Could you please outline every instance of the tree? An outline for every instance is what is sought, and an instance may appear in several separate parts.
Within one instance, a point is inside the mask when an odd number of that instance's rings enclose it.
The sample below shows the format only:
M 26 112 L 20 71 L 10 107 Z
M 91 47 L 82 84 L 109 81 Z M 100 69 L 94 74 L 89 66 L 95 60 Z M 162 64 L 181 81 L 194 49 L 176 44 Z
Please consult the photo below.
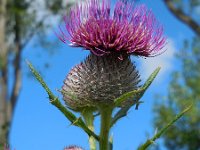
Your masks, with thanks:
M 175 124 L 170 130 L 170 132 L 168 132 L 163 135 L 164 145 L 169 149 L 178 150 L 182 149 L 187 150 L 196 150 L 200 149 L 200 115 L 199 117 L 200 111 L 200 66 L 200 22 L 196 19 L 200 16 L 195 9 L 200 6 L 200 0 L 189 1 L 185 1 L 175 0 L 172 1 L 168 0 L 163 1 L 169 9 L 178 19 L 184 23 L 194 31 L 196 35 L 191 41 L 184 41 L 183 45 L 183 49 L 178 52 L 177 57 L 181 64 L 181 70 L 179 71 L 173 72 L 171 81 L 169 86 L 169 90 L 167 96 L 163 98 L 162 103 L 156 103 L 154 108 L 155 112 L 155 116 L 154 123 L 155 127 L 160 128 L 165 125 L 168 121 L 172 119 L 178 111 L 183 110 L 183 108 L 193 102 L 193 107 L 191 111 Z
M 164 2 L 169 10 L 175 15 L 175 17 L 181 21 L 189 27 L 198 35 L 200 35 L 200 22 L 198 18 L 200 14 L 199 14 L 198 10 L 200 5 L 200 0 L 185 1 L 179 0 L 164 0 Z
M 38 33 L 45 33 L 49 24 L 45 19 L 47 19 L 51 16 L 52 17 L 57 15 L 61 16 L 65 13 L 60 11 L 65 10 L 73 5 L 75 1 L 69 1 L 65 5 L 62 0 L 53 0 L 51 1 L 45 0 L 43 6 L 40 1 L 22 0 L 0 0 L 0 150 L 5 143 L 6 143 L 8 138 L 10 125 L 12 120 L 12 117 L 14 113 L 15 107 L 17 103 L 21 88 L 22 84 L 21 63 L 21 57 L 25 47 L 36 35 L 38 40 L 39 38 Z M 11 90 L 8 89 L 8 84 L 12 84 Z M 11 69 L 15 71 L 12 74 L 8 71 Z

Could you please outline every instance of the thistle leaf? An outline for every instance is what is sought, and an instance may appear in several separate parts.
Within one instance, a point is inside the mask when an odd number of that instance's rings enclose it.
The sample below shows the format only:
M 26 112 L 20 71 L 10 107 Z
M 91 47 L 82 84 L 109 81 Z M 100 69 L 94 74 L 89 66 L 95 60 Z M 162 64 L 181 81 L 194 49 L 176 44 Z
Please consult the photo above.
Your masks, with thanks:
M 121 105 L 121 103 L 122 103 L 128 99 L 130 98 L 134 98 L 137 94 L 138 95 L 144 91 L 144 89 L 143 88 L 139 88 L 141 89 L 134 90 L 130 92 L 128 92 L 124 94 L 118 98 L 114 100 L 115 106 L 117 107 Z
M 45 90 L 47 93 L 49 97 L 49 99 L 51 103 L 52 104 L 60 110 L 64 115 L 71 123 L 72 124 L 81 128 L 90 136 L 93 136 L 96 140 L 100 140 L 99 139 L 98 135 L 97 135 L 92 131 L 88 128 L 80 116 L 78 119 L 74 114 L 65 107 L 64 107 L 56 96 L 55 97 L 53 93 L 52 93 L 50 89 L 44 81 L 40 75 L 35 69 L 31 63 L 27 61 L 26 61 L 31 71 L 35 77 Z
M 149 139 L 142 145 L 137 149 L 140 150 L 145 150 L 151 145 L 158 139 L 160 138 L 162 134 L 163 134 L 177 121 L 186 113 L 191 109 L 193 105 L 192 104 L 190 105 L 184 109 L 184 110 L 174 117 L 174 119 L 170 122 L 163 128 L 158 132 L 150 139 Z
M 114 100 L 115 106 L 117 106 L 121 105 L 121 103 L 125 101 L 129 98 L 133 98 L 134 99 L 138 102 L 139 100 L 143 95 L 148 88 L 151 84 L 157 75 L 160 70 L 160 67 L 158 67 L 150 76 L 142 87 L 136 90 L 131 91 L 126 93 L 122 95 L 118 98 Z
M 154 80 L 158 73 L 159 73 L 160 69 L 160 67 L 158 67 L 150 76 L 141 88 L 132 91 L 124 94 L 118 98 L 114 100 L 115 105 L 116 107 L 125 101 L 129 98 L 133 98 L 134 101 L 135 99 L 135 103 L 132 104 L 136 104 L 136 109 L 138 109 L 138 107 L 142 102 L 139 101 L 145 92 Z M 127 113 L 129 110 L 133 105 L 129 105 L 131 106 L 123 107 L 116 113 L 111 122 L 111 127 L 120 119 L 123 117 L 124 117 L 128 114 Z

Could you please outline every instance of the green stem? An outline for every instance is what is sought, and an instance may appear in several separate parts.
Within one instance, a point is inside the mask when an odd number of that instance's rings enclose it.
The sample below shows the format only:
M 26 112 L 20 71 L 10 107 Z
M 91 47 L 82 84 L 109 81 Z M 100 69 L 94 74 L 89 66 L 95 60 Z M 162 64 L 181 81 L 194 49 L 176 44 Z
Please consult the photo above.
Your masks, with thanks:
M 84 118 L 86 124 L 89 129 L 94 132 L 94 123 L 93 125 L 94 120 L 93 111 L 92 111 L 86 110 L 88 111 L 83 111 L 82 114 Z M 96 141 L 94 137 L 93 136 L 89 136 L 89 138 L 90 150 L 96 150 Z
M 100 150 L 109 150 L 109 135 L 110 127 L 111 123 L 112 113 L 113 108 L 109 107 L 104 107 L 104 108 L 100 110 L 101 116 L 101 127 L 100 136 L 100 140 L 99 144 Z

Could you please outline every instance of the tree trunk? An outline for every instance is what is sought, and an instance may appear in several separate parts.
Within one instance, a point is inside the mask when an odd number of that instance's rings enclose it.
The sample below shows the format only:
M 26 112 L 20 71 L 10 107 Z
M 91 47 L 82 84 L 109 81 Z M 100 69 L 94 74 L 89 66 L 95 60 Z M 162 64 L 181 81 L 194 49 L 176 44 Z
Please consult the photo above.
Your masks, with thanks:
M 6 4 L 6 0 L 0 0 L 0 150 L 3 149 L 2 147 L 7 141 L 8 126 L 7 113 L 7 104 L 8 100 L 7 89 L 8 89 L 7 85 L 8 81 L 7 70 L 7 56 L 8 52 L 6 42 Z

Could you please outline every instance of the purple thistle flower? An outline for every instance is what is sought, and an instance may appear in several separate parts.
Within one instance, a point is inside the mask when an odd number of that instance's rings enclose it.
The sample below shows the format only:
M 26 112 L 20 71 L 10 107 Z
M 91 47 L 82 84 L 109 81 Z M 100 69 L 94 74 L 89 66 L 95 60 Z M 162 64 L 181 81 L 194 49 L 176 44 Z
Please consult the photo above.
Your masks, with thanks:
M 82 148 L 75 146 L 71 146 L 64 148 L 64 150 L 84 150 Z
M 79 47 L 83 47 L 84 49 L 89 50 L 95 55 L 100 56 L 107 55 L 113 53 L 117 55 L 119 59 L 123 59 L 124 56 L 129 55 L 144 56 L 146 57 L 155 56 L 162 53 L 163 51 L 162 49 L 164 45 L 166 40 L 163 36 L 163 28 L 159 25 L 154 16 L 152 12 L 147 9 L 145 5 L 135 6 L 137 7 L 133 8 L 133 3 L 125 3 L 121 1 L 117 2 L 112 13 L 110 4 L 110 0 L 86 0 L 85 4 L 81 3 L 77 4 L 70 12 L 69 16 L 64 18 L 65 22 L 65 26 L 67 31 L 66 33 L 60 28 L 61 33 L 59 37 L 65 44 L 69 40 L 71 46 Z
M 4 146 L 4 150 L 11 150 L 10 146 L 6 144 Z M 15 149 L 14 148 L 14 150 L 15 150 Z

